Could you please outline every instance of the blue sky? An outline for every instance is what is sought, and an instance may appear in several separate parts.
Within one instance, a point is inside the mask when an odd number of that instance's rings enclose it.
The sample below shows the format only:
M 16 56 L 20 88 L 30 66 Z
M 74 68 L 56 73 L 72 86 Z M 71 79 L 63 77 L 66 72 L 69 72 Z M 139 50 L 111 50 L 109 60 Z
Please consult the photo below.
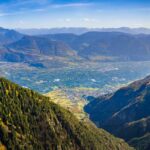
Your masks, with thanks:
M 0 0 L 0 26 L 7 28 L 41 28 L 64 27 L 88 27 L 92 28 L 97 27 L 120 27 L 124 26 L 129 27 L 145 27 L 150 28 L 150 0 Z

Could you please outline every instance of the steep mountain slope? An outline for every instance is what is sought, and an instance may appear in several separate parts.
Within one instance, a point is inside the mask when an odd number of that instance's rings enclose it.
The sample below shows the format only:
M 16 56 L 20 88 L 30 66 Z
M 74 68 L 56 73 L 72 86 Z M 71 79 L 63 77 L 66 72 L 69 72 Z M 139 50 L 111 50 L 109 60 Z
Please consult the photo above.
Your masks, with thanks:
M 78 35 L 67 33 L 64 33 L 60 34 L 54 34 L 40 35 L 40 37 L 50 39 L 51 40 L 62 41 L 66 43 L 71 46 L 72 46 L 74 41 L 78 38 Z
M 53 57 L 72 58 L 72 57 L 76 58 L 76 52 L 71 49 L 67 44 L 61 41 L 51 40 L 48 39 L 43 37 L 43 38 L 36 37 L 23 35 L 13 30 L 3 29 L 5 28 L 0 28 L 0 59 L 1 61 L 18 62 L 28 62 L 26 63 L 34 62 L 35 64 L 44 63 L 43 61 L 44 59 L 47 64 L 47 62 L 50 63 L 50 59 L 52 58 L 46 58 L 49 56 L 55 58 Z M 60 62 L 63 64 L 63 61 Z M 58 62 L 59 62 L 58 58 L 57 61 Z
M 65 66 L 65 62 L 66 64 L 68 63 L 69 65 L 69 58 L 70 60 L 70 61 L 74 61 L 74 59 L 78 59 L 78 56 L 77 56 L 75 51 L 62 41 L 50 40 L 46 38 L 42 38 L 29 36 L 24 36 L 23 38 L 13 43 L 5 45 L 6 46 L 0 47 L 0 60 L 4 61 L 15 62 L 25 62 L 31 64 L 36 64 L 33 66 L 46 66 L 51 67 L 50 64 L 53 66 L 54 66 L 54 64 L 58 66 L 61 64 Z
M 35 37 L 29 36 L 24 36 L 22 39 L 12 44 L 8 45 L 8 48 L 11 49 L 18 51 L 22 51 L 23 52 L 33 54 L 31 53 L 35 54 L 39 54 L 55 56 L 71 56 L 75 55 L 75 52 L 66 44 L 60 41 L 49 40 L 46 38 Z
M 6 47 L 0 47 L 0 61 L 13 62 L 22 62 L 29 61 L 27 62 L 32 61 L 34 61 L 38 58 L 35 54 L 35 56 L 29 53 L 25 53 L 21 51 L 22 52 L 18 51 L 12 50 Z
M 100 33 L 96 32 L 91 32 L 83 35 L 81 35 L 79 39 L 74 42 L 78 44 L 74 44 L 77 45 L 76 49 L 80 51 L 78 52 L 82 55 L 99 55 L 114 56 L 124 58 L 126 59 L 134 57 L 132 59 L 137 58 L 137 60 L 139 56 L 142 57 L 144 52 L 145 55 L 147 52 L 145 49 L 144 45 L 142 45 L 142 42 L 135 36 L 128 34 L 121 33 L 117 32 L 104 32 Z M 150 46 L 149 49 L 150 51 Z
M 10 149 L 29 149 L 44 150 L 48 149 L 73 150 L 110 150 L 128 150 L 132 149 L 125 143 L 121 140 L 113 137 L 113 136 L 102 130 L 100 130 L 93 126 L 84 124 L 74 117 L 70 112 L 51 102 L 49 98 L 43 96 L 28 89 L 21 88 L 21 87 L 6 80 L 7 79 L 0 78 L 0 140 L 0 147 Z
M 150 36 L 148 35 L 133 35 L 125 33 L 117 32 L 88 32 L 81 35 L 66 34 L 62 34 L 46 35 L 41 37 L 43 37 L 55 40 L 59 40 L 64 42 L 68 44 L 70 47 L 78 52 L 78 55 L 87 58 L 96 58 L 99 56 L 100 60 L 102 56 L 113 57 L 117 60 L 145 60 L 150 59 Z
M 6 46 L 8 44 L 14 43 L 15 42 L 19 40 L 23 37 L 23 35 L 13 30 L 3 29 L 5 28 L 0 28 L 0 60 L 13 61 L 17 59 L 18 55 L 18 54 L 11 52 L 10 52 Z
M 126 87 L 120 89 L 116 92 L 114 94 L 108 95 L 98 98 L 90 103 L 85 107 L 85 110 L 90 114 L 90 118 L 97 124 L 97 126 L 101 127 L 107 130 L 117 136 L 123 138 L 131 144 L 132 144 L 133 141 L 133 145 L 139 149 L 144 150 L 142 145 L 143 145 L 142 141 L 140 146 L 140 142 L 135 144 L 135 141 L 139 142 L 142 137 L 144 137 L 144 139 L 149 138 L 149 136 L 144 136 L 147 135 L 150 131 L 150 79 L 150 75 L 146 78 L 135 82 Z M 147 139 L 148 142 L 146 143 L 145 150 L 149 150 L 148 148 L 150 145 L 150 141 Z M 136 137 L 139 140 L 135 140 Z
M 13 30 L 3 29 L 5 28 L 0 28 L 0 46 L 15 42 L 16 41 L 22 38 L 23 36 L 23 35 Z

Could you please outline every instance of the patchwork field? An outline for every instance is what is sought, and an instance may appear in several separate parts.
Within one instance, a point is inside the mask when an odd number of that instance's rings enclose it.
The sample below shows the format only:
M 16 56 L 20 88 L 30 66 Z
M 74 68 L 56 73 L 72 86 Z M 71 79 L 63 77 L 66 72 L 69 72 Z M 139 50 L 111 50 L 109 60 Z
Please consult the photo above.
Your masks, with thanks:
M 83 108 L 87 103 L 87 102 L 84 98 L 78 97 L 73 97 L 73 99 L 70 99 L 72 98 L 68 96 L 70 95 L 66 95 L 68 94 L 64 92 L 66 91 L 59 90 L 55 90 L 50 92 L 46 94 L 45 95 L 51 98 L 50 99 L 50 100 L 58 104 L 67 109 L 71 112 L 79 119 L 83 121 L 87 119 L 88 117 L 86 113 L 84 112 Z

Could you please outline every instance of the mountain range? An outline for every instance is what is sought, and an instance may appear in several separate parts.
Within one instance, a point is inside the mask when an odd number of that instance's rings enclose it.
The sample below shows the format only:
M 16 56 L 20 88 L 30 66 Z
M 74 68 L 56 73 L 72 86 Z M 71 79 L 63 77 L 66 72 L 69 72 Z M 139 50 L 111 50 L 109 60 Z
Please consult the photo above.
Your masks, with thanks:
M 83 34 L 87 32 L 91 32 L 95 31 L 102 32 L 120 32 L 132 34 L 150 34 L 150 29 L 148 28 L 131 28 L 127 27 L 113 28 L 86 28 L 82 27 L 78 28 L 72 27 L 73 28 L 69 27 L 71 28 L 67 27 L 69 28 L 61 28 L 41 29 L 43 28 L 39 29 L 34 28 L 30 29 L 20 29 L 22 28 L 14 29 L 17 31 L 23 34 L 32 35 L 50 34 L 54 34 L 71 33 L 76 34 L 78 35 Z
M 86 124 L 80 121 L 70 112 L 64 109 L 58 105 L 51 102 L 50 98 L 41 95 L 33 91 L 21 87 L 3 78 L 0 78 L 0 140 L 0 149 L 8 149 L 14 150 L 19 149 L 26 150 L 26 149 L 30 150 L 34 149 L 39 150 L 57 149 L 58 150 L 102 150 L 132 150 L 133 148 L 129 147 L 123 140 L 116 138 L 105 131 L 97 128 L 91 124 Z
M 141 34 L 135 35 L 126 33 L 118 32 L 89 32 L 79 35 L 67 33 L 57 34 L 53 34 L 33 36 L 24 35 L 15 31 L 6 29 L 0 28 L 0 35 L 2 35 L 0 39 L 0 61 L 21 62 L 25 62 L 31 64 L 35 63 L 35 66 L 39 64 L 46 66 L 54 62 L 58 62 L 57 66 L 61 65 L 69 64 L 69 62 L 96 61 L 137 61 L 141 61 L 150 60 L 150 35 Z
M 76 36 L 72 34 L 64 34 L 46 35 L 42 36 L 53 40 L 57 40 L 62 41 L 66 43 L 73 49 L 77 52 L 78 56 L 86 58 L 95 58 L 105 56 L 105 57 L 114 58 L 117 60 L 145 60 L 149 59 L 150 53 L 150 36 L 148 35 L 134 35 L 118 32 L 87 32 L 87 33 L 77 36 Z
M 144 79 L 136 81 L 127 86 L 120 89 L 114 93 L 105 95 L 101 97 L 97 98 L 91 102 L 86 106 L 85 107 L 85 111 L 90 114 L 89 115 L 91 119 L 97 126 L 105 129 L 116 136 L 117 136 L 126 140 L 129 144 L 133 146 L 138 150 L 149 150 L 150 148 L 150 94 L 150 76 L 149 76 Z

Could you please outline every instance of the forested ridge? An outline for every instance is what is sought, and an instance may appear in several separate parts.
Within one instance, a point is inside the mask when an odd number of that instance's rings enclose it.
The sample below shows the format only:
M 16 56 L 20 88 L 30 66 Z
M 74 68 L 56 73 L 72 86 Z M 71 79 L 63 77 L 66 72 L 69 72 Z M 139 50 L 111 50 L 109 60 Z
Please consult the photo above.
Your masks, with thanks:
M 0 149 L 21 150 L 55 150 L 116 150 L 128 150 L 132 149 L 122 140 L 116 138 L 105 131 L 90 125 L 87 125 L 75 118 L 70 112 L 51 102 L 49 98 L 43 96 L 31 90 L 23 88 L 3 78 L 0 78 L 0 144 Z

